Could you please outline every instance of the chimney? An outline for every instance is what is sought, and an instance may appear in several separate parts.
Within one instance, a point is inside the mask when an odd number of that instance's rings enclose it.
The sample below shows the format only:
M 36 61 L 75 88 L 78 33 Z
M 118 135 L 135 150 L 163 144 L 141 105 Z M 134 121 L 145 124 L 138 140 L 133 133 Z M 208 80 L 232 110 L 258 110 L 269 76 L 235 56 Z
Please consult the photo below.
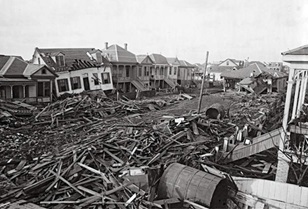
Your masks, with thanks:
M 124 46 L 125 50 L 127 50 L 127 43 L 125 43 Z
M 105 42 L 105 49 L 109 48 L 108 47 L 108 42 Z

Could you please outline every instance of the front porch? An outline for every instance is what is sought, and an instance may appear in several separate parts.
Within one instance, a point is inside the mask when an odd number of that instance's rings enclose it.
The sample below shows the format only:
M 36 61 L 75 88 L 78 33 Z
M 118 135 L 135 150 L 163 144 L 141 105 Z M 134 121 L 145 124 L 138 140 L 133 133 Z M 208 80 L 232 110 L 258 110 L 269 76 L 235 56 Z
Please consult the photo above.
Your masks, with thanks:
M 0 78 L 0 98 L 1 100 L 12 101 L 21 101 L 27 103 L 50 102 L 51 102 L 51 95 L 52 85 L 50 81 L 39 82 L 31 80 L 25 79 L 14 79 Z
M 293 183 L 301 185 L 303 178 L 307 172 L 308 156 L 308 131 L 307 127 L 308 121 L 308 111 L 307 105 L 308 99 L 306 96 L 308 77 L 308 46 L 304 46 L 299 48 L 282 53 L 284 62 L 290 63 L 290 69 L 287 87 L 286 99 L 285 100 L 283 123 L 282 124 L 283 131 L 281 135 L 281 139 L 279 144 L 278 165 L 276 177 L 276 181 L 285 182 L 289 181 L 293 174 L 297 177 L 296 182 L 291 182 Z M 295 169 L 299 168 L 299 173 L 296 173 Z

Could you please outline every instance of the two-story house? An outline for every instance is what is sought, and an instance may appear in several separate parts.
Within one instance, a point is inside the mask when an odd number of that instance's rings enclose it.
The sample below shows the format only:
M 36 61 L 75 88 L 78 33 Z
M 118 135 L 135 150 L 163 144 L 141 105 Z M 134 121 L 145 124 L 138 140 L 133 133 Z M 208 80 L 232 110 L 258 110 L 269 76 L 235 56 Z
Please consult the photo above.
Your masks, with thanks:
M 168 78 L 169 68 L 170 66 L 168 60 L 167 62 L 167 58 L 160 54 L 154 54 L 154 53 L 150 55 L 150 57 L 154 62 L 154 67 L 152 71 L 151 73 L 150 71 L 150 84 L 152 88 L 161 88 L 163 89 L 168 88 L 172 88 L 176 85 Z
M 171 80 L 172 82 L 173 83 L 168 82 L 171 83 L 168 85 L 173 85 L 171 84 L 177 85 L 178 83 L 178 79 L 179 67 L 181 64 L 180 60 L 176 57 L 174 58 L 167 58 L 167 60 L 169 64 L 169 69 L 167 74 L 168 78 L 168 80 Z
M 138 64 L 138 68 L 137 77 L 138 81 L 142 83 L 145 89 L 149 89 L 150 87 L 150 72 L 153 71 L 153 66 L 154 62 L 152 60 L 149 55 L 136 55 L 136 58 L 139 65 Z
M 218 64 L 209 65 L 207 68 L 207 76 L 209 76 L 210 80 L 213 81 L 222 81 L 223 79 L 220 75 L 224 72 L 236 70 L 244 67 L 244 61 L 233 59 L 232 59 L 229 58 L 223 61 L 222 61 Z
M 131 52 L 127 50 L 127 44 L 125 44 L 123 48 L 118 45 L 114 44 L 115 45 L 108 46 L 108 42 L 106 42 L 105 47 L 102 51 L 102 55 L 110 61 L 112 65 L 112 78 L 116 89 L 120 90 L 124 92 L 133 92 L 137 90 L 137 89 L 141 91 L 146 90 L 146 89 L 140 80 L 138 80 L 137 73 L 137 69 L 139 64 L 136 58 L 136 55 Z
M 91 48 L 50 48 L 44 49 L 40 48 L 36 48 L 32 59 L 32 63 L 37 64 L 44 64 L 50 67 L 58 76 L 55 81 L 55 85 L 56 95 L 59 96 L 66 93 L 73 94 L 77 94 L 86 91 L 98 90 L 109 91 L 113 89 L 113 86 L 111 70 L 111 66 L 108 60 L 101 56 L 101 51 Z
M 52 98 L 52 91 L 53 87 L 52 82 L 57 76 L 52 70 L 45 65 L 30 64 L 24 61 L 21 57 L 0 55 L 0 99 L 7 100 L 21 100 L 27 103 L 47 102 L 51 102 Z
M 187 85 L 191 85 L 192 84 L 193 76 L 193 71 L 195 67 L 195 66 L 184 60 L 180 60 L 180 67 L 179 65 L 178 70 L 177 83 L 183 86 Z

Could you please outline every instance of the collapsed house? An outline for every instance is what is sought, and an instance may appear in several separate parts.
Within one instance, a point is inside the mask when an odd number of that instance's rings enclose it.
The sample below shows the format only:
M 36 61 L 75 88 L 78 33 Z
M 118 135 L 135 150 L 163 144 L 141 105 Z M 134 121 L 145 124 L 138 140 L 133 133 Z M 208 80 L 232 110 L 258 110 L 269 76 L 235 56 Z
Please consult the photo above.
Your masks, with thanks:
M 282 72 L 269 69 L 264 65 L 260 63 L 255 62 L 244 68 L 237 70 L 228 71 L 224 71 L 221 75 L 224 79 L 225 83 L 225 87 L 232 89 L 239 88 L 239 90 L 243 89 L 249 92 L 254 92 L 258 94 L 263 92 L 263 91 L 267 90 L 267 92 L 280 92 L 285 90 L 287 78 L 287 74 Z

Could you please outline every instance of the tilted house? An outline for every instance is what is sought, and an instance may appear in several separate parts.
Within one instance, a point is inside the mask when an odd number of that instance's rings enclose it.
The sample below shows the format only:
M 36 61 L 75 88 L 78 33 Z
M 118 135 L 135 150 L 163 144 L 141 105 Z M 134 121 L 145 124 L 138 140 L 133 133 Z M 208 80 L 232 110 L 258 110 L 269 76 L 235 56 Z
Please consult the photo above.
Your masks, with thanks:
M 251 87 L 251 85 L 246 83 L 248 82 L 246 78 L 255 78 L 249 80 L 256 80 L 260 81 L 263 80 L 264 84 L 267 84 L 267 88 L 269 92 L 273 91 L 277 91 L 278 92 L 284 90 L 286 86 L 287 74 L 277 71 L 269 69 L 262 64 L 258 63 L 254 63 L 244 68 L 238 70 L 228 71 L 223 72 L 221 75 L 225 80 L 226 82 L 226 86 L 229 88 L 235 88 L 235 85 L 239 83 L 244 88 L 248 85 L 250 85 L 247 87 Z M 254 88 L 257 88 L 257 85 L 254 85 Z M 258 89 L 259 92 L 263 89 Z M 261 83 L 259 82 L 259 87 Z M 246 80 L 242 81 L 244 79 L 246 79 Z M 256 84 L 255 82 L 252 83 Z
M 84 91 L 101 90 L 105 91 L 112 90 L 113 88 L 111 69 L 109 61 L 101 56 L 101 51 L 97 50 L 93 48 L 48 48 L 46 49 L 36 48 L 33 57 L 32 62 L 39 64 L 45 64 L 52 68 L 58 76 L 55 81 L 56 96 L 60 96 L 66 93 L 72 94 L 76 94 L 80 93 Z
M 140 80 L 138 80 L 137 73 L 137 68 L 139 64 L 136 58 L 135 54 L 127 50 L 127 43 L 123 48 L 116 44 L 109 46 L 106 41 L 105 47 L 102 51 L 102 55 L 110 61 L 112 65 L 112 73 L 113 77 L 112 78 L 116 89 L 120 90 L 124 92 L 135 92 L 137 89 L 141 91 L 146 90 L 146 89 Z
M 52 92 L 53 88 L 52 83 L 57 76 L 52 70 L 45 65 L 30 64 L 26 62 L 20 57 L 0 55 L 0 99 L 7 100 L 16 100 L 23 101 L 27 103 L 47 102 L 51 102 L 52 98 Z

